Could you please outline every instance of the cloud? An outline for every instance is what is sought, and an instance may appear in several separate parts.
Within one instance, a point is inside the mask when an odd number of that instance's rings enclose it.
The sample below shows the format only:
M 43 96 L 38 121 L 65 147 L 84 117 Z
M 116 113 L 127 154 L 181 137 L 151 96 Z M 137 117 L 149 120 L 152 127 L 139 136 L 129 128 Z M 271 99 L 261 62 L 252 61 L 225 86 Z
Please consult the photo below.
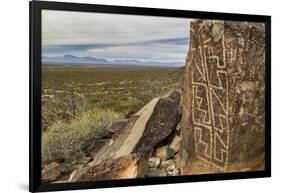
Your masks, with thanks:
M 79 56 L 86 56 L 88 55 L 96 57 L 115 58 L 133 58 L 147 60 L 159 60 L 163 61 L 168 60 L 184 61 L 186 56 L 189 34 L 189 19 L 181 18 L 176 18 L 149 16 L 143 16 L 115 14 L 91 13 L 67 11 L 62 11 L 44 10 L 42 14 L 42 35 L 43 55 L 48 56 L 56 56 L 66 54 L 71 54 Z

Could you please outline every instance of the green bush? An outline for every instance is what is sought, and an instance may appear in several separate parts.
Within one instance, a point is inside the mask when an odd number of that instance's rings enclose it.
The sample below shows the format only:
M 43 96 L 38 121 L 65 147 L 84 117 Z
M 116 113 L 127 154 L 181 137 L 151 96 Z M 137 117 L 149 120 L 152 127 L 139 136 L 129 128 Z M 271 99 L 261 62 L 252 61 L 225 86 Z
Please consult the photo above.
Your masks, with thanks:
M 96 109 L 98 110 L 88 112 L 83 114 L 77 119 L 69 123 L 65 122 L 58 122 L 54 124 L 43 133 L 42 138 L 42 160 L 45 164 L 47 162 L 63 160 L 69 163 L 71 163 L 78 159 L 83 153 L 83 149 L 87 142 L 100 138 L 104 134 L 104 130 L 109 123 L 120 118 L 119 114 L 109 109 Z

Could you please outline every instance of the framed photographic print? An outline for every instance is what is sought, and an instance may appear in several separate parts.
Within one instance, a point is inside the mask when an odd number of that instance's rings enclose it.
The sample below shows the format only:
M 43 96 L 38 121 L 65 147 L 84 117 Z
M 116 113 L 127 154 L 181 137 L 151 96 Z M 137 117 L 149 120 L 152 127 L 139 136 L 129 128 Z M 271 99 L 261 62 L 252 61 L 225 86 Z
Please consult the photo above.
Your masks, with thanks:
M 156 184 L 266 177 L 271 177 L 271 125 L 270 121 L 271 105 L 270 97 L 271 87 L 270 68 L 271 62 L 271 16 L 222 13 L 146 8 L 38 1 L 31 1 L 30 7 L 30 191 L 46 191 Z

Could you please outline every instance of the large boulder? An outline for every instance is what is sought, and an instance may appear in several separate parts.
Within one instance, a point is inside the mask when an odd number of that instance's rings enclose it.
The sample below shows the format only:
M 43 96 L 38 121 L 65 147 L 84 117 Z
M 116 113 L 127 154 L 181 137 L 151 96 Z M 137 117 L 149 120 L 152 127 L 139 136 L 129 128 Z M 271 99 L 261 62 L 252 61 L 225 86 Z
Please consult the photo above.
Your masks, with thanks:
M 114 135 L 111 140 L 106 143 L 95 156 L 93 161 L 88 165 L 95 165 L 109 159 L 116 158 L 134 153 L 141 157 L 142 156 L 152 151 L 154 146 L 170 135 L 176 127 L 179 120 L 179 103 L 181 95 L 178 91 L 174 91 L 170 95 L 166 97 L 156 98 L 153 99 L 147 104 L 138 112 L 133 115 L 129 120 L 125 127 L 119 132 Z
M 190 45 L 185 68 L 183 86 L 182 144 L 181 155 L 186 174 L 258 170 L 264 170 L 264 163 L 265 117 L 264 111 L 265 105 L 264 91 L 265 61 L 265 26 L 261 23 L 227 21 L 207 20 L 195 20 L 191 22 Z
M 120 129 L 95 153 L 93 161 L 87 164 L 89 165 L 72 173 L 69 181 L 85 181 L 100 180 L 139 177 L 144 177 L 148 169 L 147 163 L 150 155 L 151 155 L 155 146 L 173 133 L 180 119 L 180 108 L 179 108 L 181 97 L 181 92 L 175 91 L 168 96 L 159 98 L 154 98 L 139 111 L 130 117 L 124 128 Z

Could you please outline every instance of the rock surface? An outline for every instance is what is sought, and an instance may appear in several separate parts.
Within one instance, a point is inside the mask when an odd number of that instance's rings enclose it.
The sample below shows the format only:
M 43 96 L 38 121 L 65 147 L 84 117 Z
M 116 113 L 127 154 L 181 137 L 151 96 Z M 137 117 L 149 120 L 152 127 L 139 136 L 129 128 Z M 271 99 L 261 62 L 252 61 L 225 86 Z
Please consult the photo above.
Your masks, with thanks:
M 148 173 L 147 171 L 146 177 L 160 177 L 167 176 L 167 174 L 164 169 L 156 168 L 149 168 Z
M 264 120 L 264 104 L 265 46 L 265 28 L 263 24 L 259 23 L 226 21 L 206 20 L 194 20 L 191 24 L 190 42 L 189 51 L 185 67 L 183 89 L 182 142 L 181 157 L 187 171 L 193 169 L 189 174 L 202 173 L 223 172 L 238 171 L 263 170 L 264 160 Z M 203 163 L 195 169 L 199 162 Z
M 108 139 L 108 138 L 112 138 L 113 135 L 117 132 L 122 129 L 127 125 L 128 121 L 128 119 L 124 119 L 116 121 L 115 121 L 110 124 L 106 129 L 106 133 L 103 137 L 103 138 Z
M 148 159 L 148 166 L 151 168 L 156 167 L 154 168 L 158 168 L 159 167 L 161 162 L 160 158 L 156 157 L 152 157 Z
M 109 159 L 116 158 L 134 153 L 140 156 L 144 155 L 152 151 L 154 146 L 171 134 L 171 132 L 175 129 L 177 124 L 179 121 L 178 117 L 179 111 L 179 101 L 181 96 L 176 90 L 171 95 L 173 96 L 173 100 L 168 97 L 155 98 L 152 100 L 139 111 L 130 118 L 125 128 L 121 131 L 114 135 L 112 139 L 102 147 L 100 151 L 96 154 L 94 160 L 89 164 L 93 166 L 100 163 L 104 161 Z
M 136 178 L 137 176 L 137 158 L 133 155 L 129 155 L 127 156 L 123 156 L 115 159 L 109 160 L 94 166 L 88 166 L 74 171 L 71 175 L 69 179 L 69 182 L 85 181 L 91 181 L 108 180 L 121 179 L 125 179 Z
M 169 144 L 169 148 L 175 153 L 178 153 L 180 149 L 181 143 L 181 137 L 177 135 L 175 135 L 170 145 Z
M 51 182 L 57 180 L 65 174 L 69 172 L 70 172 L 70 168 L 69 168 L 68 164 L 61 164 L 54 162 L 52 162 L 44 167 L 42 171 L 42 180 L 44 180 L 46 182 Z
M 154 147 L 173 133 L 179 121 L 180 114 L 179 107 L 181 99 L 181 93 L 177 91 L 173 91 L 169 96 L 153 99 L 138 112 L 131 116 L 125 125 L 121 124 L 123 128 L 121 130 L 118 123 L 118 130 L 95 154 L 92 161 L 86 166 L 74 171 L 68 180 L 72 182 L 77 181 L 92 181 L 97 180 L 118 179 L 140 177 L 144 177 L 150 168 L 156 168 L 160 166 L 161 161 L 158 157 L 150 158 L 149 160 L 149 156 L 153 151 Z M 154 174 L 158 172 L 160 171 L 154 171 Z
M 170 146 L 166 145 L 164 146 L 163 146 L 157 149 L 155 155 L 160 158 L 160 159 L 164 161 L 167 160 L 171 159 L 175 156 L 175 152 L 173 151 L 174 150 L 168 147 Z

